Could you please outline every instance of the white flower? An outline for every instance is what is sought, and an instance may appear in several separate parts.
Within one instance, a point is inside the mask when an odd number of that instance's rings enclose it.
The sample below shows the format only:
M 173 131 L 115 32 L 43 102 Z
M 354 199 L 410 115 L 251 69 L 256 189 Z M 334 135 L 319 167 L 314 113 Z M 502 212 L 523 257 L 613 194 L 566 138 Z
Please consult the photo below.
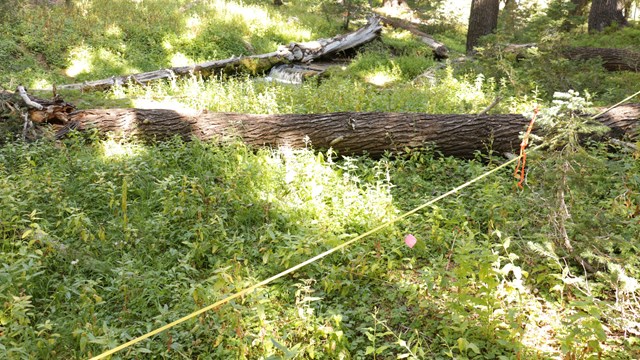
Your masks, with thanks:
M 71 260 L 71 265 L 76 265 L 79 261 L 80 260 L 76 259 L 72 261 Z

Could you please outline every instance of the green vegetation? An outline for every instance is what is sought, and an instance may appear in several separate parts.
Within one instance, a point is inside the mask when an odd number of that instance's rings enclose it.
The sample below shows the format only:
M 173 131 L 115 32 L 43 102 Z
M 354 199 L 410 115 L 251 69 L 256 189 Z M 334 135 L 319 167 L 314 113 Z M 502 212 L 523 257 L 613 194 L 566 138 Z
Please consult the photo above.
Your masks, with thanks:
M 505 28 L 486 40 L 485 57 L 419 75 L 436 64 L 429 50 L 403 31 L 385 31 L 382 40 L 366 45 L 347 66 L 331 69 L 329 77 L 294 87 L 246 77 L 189 78 L 146 86 L 118 87 L 103 93 L 63 92 L 63 97 L 82 108 L 120 106 L 189 108 L 252 113 L 310 113 L 334 111 L 392 111 L 444 113 L 478 113 L 498 96 L 505 97 L 493 111 L 530 113 L 536 103 L 544 110 L 540 123 L 552 132 L 544 141 L 558 151 L 530 154 L 526 188 L 518 191 L 510 168 L 267 286 L 118 353 L 113 358 L 380 359 L 410 358 L 465 359 L 635 359 L 640 357 L 640 256 L 640 155 L 595 142 L 580 148 L 576 136 L 597 131 L 574 115 L 592 105 L 579 94 L 587 94 L 596 105 L 609 105 L 637 91 L 640 73 L 606 73 L 597 62 L 571 62 L 551 55 L 554 45 L 631 47 L 638 36 L 638 25 L 591 38 L 579 27 L 569 35 L 552 31 L 563 24 L 549 9 L 530 7 L 502 15 Z M 301 262 L 393 218 L 504 162 L 499 156 L 478 154 L 471 162 L 440 156 L 436 149 L 413 150 L 372 159 L 304 149 L 254 149 L 234 140 L 221 144 L 174 140 L 155 144 L 77 134 L 60 142 L 40 141 L 29 144 L 9 139 L 0 148 L 0 359 L 88 358 L 155 329 Z M 343 9 L 332 2 L 293 1 L 277 8 L 264 1 L 127 1 L 79 0 L 57 5 L 7 0 L 0 7 L 0 84 L 9 90 L 21 84 L 36 88 L 237 55 L 272 51 L 278 44 L 332 36 L 341 31 Z M 428 28 L 455 53 L 464 50 L 464 25 L 442 15 L 446 5 L 433 3 L 423 13 L 444 22 Z M 546 42 L 521 62 L 492 44 L 524 40 Z M 419 240 L 411 250 L 402 241 L 409 232 Z

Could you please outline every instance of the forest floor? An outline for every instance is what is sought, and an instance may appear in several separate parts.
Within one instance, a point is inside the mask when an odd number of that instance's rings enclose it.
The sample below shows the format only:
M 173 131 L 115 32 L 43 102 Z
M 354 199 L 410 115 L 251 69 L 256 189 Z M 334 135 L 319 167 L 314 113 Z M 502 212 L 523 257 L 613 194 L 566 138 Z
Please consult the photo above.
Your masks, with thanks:
M 502 154 L 480 153 L 472 161 L 445 157 L 431 148 L 387 154 L 379 158 L 340 156 L 332 151 L 250 148 L 238 141 L 223 143 L 175 140 L 154 144 L 75 133 L 63 140 L 25 143 L 10 136 L 11 119 L 1 118 L 4 139 L 0 151 L 0 359 L 85 358 L 96 355 L 226 297 L 359 235 L 505 162 Z M 467 359 L 640 359 L 640 154 L 606 143 L 572 144 L 575 133 L 557 130 L 556 151 L 530 152 L 525 188 L 519 190 L 511 167 L 389 226 L 344 249 L 242 297 L 118 353 L 115 358 L 378 359 L 404 358 Z M 581 25 L 568 34 L 558 31 L 564 19 L 551 7 L 524 6 L 501 15 L 498 34 L 487 38 L 477 59 L 438 67 L 430 49 L 406 32 L 385 28 L 380 40 L 363 46 L 348 65 L 332 69 L 326 78 L 293 86 L 242 76 L 193 77 L 141 86 L 116 87 L 103 92 L 60 91 L 60 95 L 80 108 L 121 107 L 192 109 L 264 114 L 363 111 L 446 113 L 478 113 L 500 96 L 493 113 L 531 113 L 537 105 L 571 129 L 590 131 L 568 115 L 576 108 L 610 105 L 637 91 L 640 73 L 605 71 L 598 61 L 572 62 L 552 54 L 560 45 L 637 48 L 640 25 L 632 21 L 629 27 L 589 36 Z M 329 1 L 296 1 L 277 8 L 263 1 L 181 0 L 118 1 L 108 0 L 73 1 L 73 6 L 7 0 L 0 15 L 0 86 L 11 91 L 21 84 L 42 97 L 51 97 L 50 86 L 275 50 L 278 45 L 341 34 L 343 8 Z M 464 51 L 466 14 L 452 13 L 445 3 L 414 9 L 425 22 L 424 30 L 447 45 L 454 59 Z M 501 50 L 499 43 L 544 43 L 521 60 Z M 413 248 L 404 243 L 409 233 L 418 240 Z M 364 17 L 357 16 L 351 26 L 361 26 Z

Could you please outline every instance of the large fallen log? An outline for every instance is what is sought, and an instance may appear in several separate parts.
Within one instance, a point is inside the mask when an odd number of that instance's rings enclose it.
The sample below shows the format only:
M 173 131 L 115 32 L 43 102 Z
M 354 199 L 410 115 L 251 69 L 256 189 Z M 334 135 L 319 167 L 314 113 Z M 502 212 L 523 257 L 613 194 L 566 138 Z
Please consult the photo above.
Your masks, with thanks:
M 376 156 L 386 152 L 434 145 L 443 154 L 466 158 L 473 157 L 477 151 L 486 152 L 490 150 L 500 153 L 516 151 L 520 143 L 519 135 L 526 127 L 530 120 L 519 114 L 488 115 L 485 110 L 481 115 L 453 114 L 350 112 L 315 114 L 262 115 L 197 111 L 181 111 L 162 109 L 99 109 L 75 111 L 73 106 L 59 99 L 52 101 L 42 100 L 29 95 L 28 102 L 18 93 L 0 92 L 0 118 L 16 112 L 28 113 L 30 119 L 36 122 L 55 124 L 58 138 L 73 128 L 79 131 L 97 131 L 103 134 L 111 133 L 121 137 L 133 137 L 147 141 L 156 141 L 178 136 L 186 140 L 194 138 L 205 140 L 223 141 L 227 138 L 239 138 L 251 146 L 289 146 L 295 148 L 303 148 L 311 145 L 317 149 L 332 148 L 342 155 L 350 155 L 366 153 Z M 620 139 L 637 139 L 640 126 L 640 104 L 628 104 L 617 107 L 595 119 L 610 128 L 608 137 Z
M 310 144 L 317 149 L 331 148 L 344 155 L 368 153 L 375 156 L 385 152 L 434 145 L 443 154 L 466 158 L 473 157 L 476 151 L 486 152 L 490 149 L 499 153 L 515 151 L 520 143 L 519 134 L 526 126 L 529 120 L 518 114 L 486 115 L 438 115 L 415 113 L 376 113 L 346 112 L 319 114 L 260 115 L 210 112 L 183 113 L 172 110 L 148 109 L 101 109 L 81 111 L 70 114 L 69 121 L 75 122 L 79 131 L 95 129 L 101 133 L 115 133 L 121 136 L 133 136 L 145 140 L 161 140 L 177 135 L 185 139 L 196 138 L 203 140 L 219 140 L 229 137 L 239 137 L 247 144 L 255 146 L 289 146 L 295 148 L 304 148 Z M 611 128 L 610 136 L 620 138 L 624 136 L 635 137 L 640 118 L 640 104 L 632 104 L 619 107 L 596 119 Z
M 293 42 L 288 45 L 281 45 L 275 52 L 257 55 L 233 57 L 228 59 L 205 62 L 189 66 L 175 67 L 148 72 L 122 76 L 115 76 L 110 78 L 81 83 L 62 85 L 57 86 L 58 89 L 66 89 L 87 91 L 92 90 L 104 90 L 116 85 L 139 84 L 146 84 L 152 81 L 168 79 L 196 74 L 207 76 L 216 73 L 238 74 L 236 73 L 263 74 L 275 65 L 287 63 L 307 63 L 313 60 L 360 46 L 378 37 L 382 28 L 379 18 L 371 17 L 366 25 L 353 32 L 336 36 L 332 38 L 306 42 Z

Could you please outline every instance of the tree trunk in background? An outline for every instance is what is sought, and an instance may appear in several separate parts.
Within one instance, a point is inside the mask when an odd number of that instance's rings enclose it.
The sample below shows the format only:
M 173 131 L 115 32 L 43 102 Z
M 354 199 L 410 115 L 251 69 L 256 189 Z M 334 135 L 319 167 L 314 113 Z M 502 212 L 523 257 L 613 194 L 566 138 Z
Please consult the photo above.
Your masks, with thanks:
M 588 30 L 590 33 L 595 32 L 599 32 L 614 23 L 623 26 L 627 24 L 627 22 L 623 12 L 624 7 L 621 1 L 617 0 L 593 0 L 592 3 L 588 21 Z
M 274 4 L 275 6 L 279 6 L 283 5 L 283 4 L 282 0 L 274 0 Z
M 499 8 L 499 0 L 472 0 L 467 37 L 466 50 L 467 54 L 472 53 L 473 49 L 478 43 L 480 37 L 490 34 L 495 31 L 497 27 Z
M 563 22 L 562 27 L 562 31 L 570 31 L 578 25 L 576 22 L 577 18 L 584 16 L 586 7 L 589 2 L 588 0 L 571 0 L 573 7 L 568 14 L 568 18 Z
M 571 2 L 574 6 L 569 13 L 570 16 L 581 16 L 585 14 L 585 9 L 589 1 L 587 0 L 571 0 Z
M 80 131 L 95 129 L 100 133 L 110 132 L 123 137 L 134 136 L 143 140 L 159 140 L 177 136 L 187 139 L 216 140 L 237 137 L 249 145 L 275 147 L 283 145 L 295 148 L 305 148 L 310 144 L 316 149 L 332 148 L 342 155 L 357 155 L 366 153 L 376 157 L 387 151 L 401 151 L 406 148 L 419 148 L 433 144 L 442 154 L 472 159 L 477 151 L 485 153 L 490 149 L 498 153 L 516 152 L 520 144 L 519 133 L 525 129 L 530 120 L 519 114 L 488 115 L 401 113 L 371 113 L 349 112 L 314 114 L 259 115 L 249 114 L 203 112 L 183 113 L 172 110 L 150 109 L 95 109 L 75 112 L 68 115 L 68 120 Z M 611 128 L 609 135 L 613 137 L 634 136 L 640 122 L 640 104 L 627 104 L 619 107 L 595 119 Z

